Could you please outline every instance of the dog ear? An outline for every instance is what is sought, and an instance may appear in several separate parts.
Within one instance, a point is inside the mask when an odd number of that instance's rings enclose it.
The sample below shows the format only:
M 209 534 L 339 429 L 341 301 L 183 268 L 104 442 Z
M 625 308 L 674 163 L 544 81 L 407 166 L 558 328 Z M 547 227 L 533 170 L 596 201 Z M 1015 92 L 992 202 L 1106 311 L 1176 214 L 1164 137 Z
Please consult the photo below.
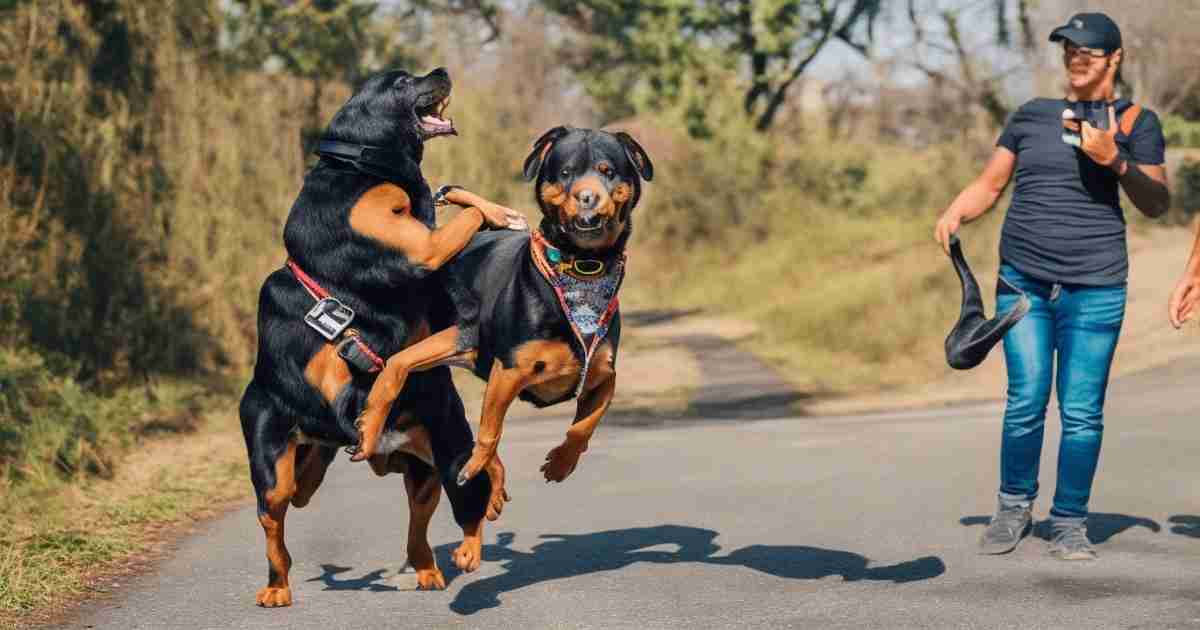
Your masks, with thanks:
M 633 163 L 637 171 L 644 181 L 651 181 L 653 177 L 653 165 L 644 149 L 627 132 L 618 132 L 614 134 L 623 146 L 627 155 Z
M 545 158 L 554 142 L 568 133 L 570 129 L 564 126 L 557 126 L 546 132 L 534 142 L 533 149 L 524 162 L 523 175 L 527 181 L 532 180 L 536 177 Z

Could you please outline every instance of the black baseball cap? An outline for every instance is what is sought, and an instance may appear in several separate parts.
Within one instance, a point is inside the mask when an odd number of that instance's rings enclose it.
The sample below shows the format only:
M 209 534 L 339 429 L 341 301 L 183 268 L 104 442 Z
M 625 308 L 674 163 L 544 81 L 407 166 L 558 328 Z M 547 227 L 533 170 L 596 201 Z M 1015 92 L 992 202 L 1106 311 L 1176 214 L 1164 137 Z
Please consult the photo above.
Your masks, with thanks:
M 1095 12 L 1091 13 L 1079 13 L 1072 16 L 1066 24 L 1055 29 L 1050 35 L 1049 40 L 1055 42 L 1066 40 L 1071 42 L 1078 46 L 1097 49 L 1102 49 L 1110 53 L 1122 47 L 1122 40 L 1120 31 L 1117 25 L 1113 20 L 1103 13 Z

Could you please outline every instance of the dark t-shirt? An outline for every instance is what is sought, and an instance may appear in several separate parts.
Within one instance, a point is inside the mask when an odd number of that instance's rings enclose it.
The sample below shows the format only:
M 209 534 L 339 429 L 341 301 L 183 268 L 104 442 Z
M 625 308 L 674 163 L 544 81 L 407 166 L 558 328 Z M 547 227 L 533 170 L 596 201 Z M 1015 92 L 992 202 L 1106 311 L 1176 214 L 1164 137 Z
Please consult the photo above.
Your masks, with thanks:
M 1016 154 L 1015 189 L 1003 227 L 1000 245 L 1000 258 L 1025 274 L 1044 281 L 1088 285 L 1105 285 L 1125 283 L 1128 269 L 1125 222 L 1118 191 L 1118 178 L 1112 170 L 1094 163 L 1082 150 L 1063 141 L 1062 112 L 1070 106 L 1080 118 L 1089 119 L 1085 107 L 1108 118 L 1102 103 L 1070 102 L 1064 99 L 1037 98 L 1029 101 L 1012 114 L 997 144 Z M 1118 130 L 1116 140 L 1121 156 L 1134 163 L 1156 165 L 1164 163 L 1165 142 L 1158 116 L 1147 108 L 1137 117 L 1129 137 Z M 1117 120 L 1132 103 L 1123 99 L 1115 102 Z

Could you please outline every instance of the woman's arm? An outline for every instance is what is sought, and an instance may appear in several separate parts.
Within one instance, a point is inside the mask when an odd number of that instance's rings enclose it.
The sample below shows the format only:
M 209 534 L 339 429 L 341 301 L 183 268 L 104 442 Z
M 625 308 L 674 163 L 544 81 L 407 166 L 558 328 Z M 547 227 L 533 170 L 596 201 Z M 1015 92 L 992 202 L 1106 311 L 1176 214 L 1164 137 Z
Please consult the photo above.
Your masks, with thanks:
M 1006 187 L 1015 168 L 1016 155 L 1006 147 L 998 146 L 983 171 L 973 182 L 963 189 L 939 220 L 935 228 L 935 238 L 942 246 L 944 251 L 949 252 L 949 236 L 956 232 L 962 223 L 969 223 L 994 206 Z
M 1170 196 L 1167 186 L 1166 168 L 1161 165 L 1148 165 L 1138 164 L 1124 160 L 1119 160 L 1113 167 L 1119 174 L 1121 185 L 1135 206 L 1145 215 L 1151 218 L 1157 218 L 1166 214 L 1170 206 Z

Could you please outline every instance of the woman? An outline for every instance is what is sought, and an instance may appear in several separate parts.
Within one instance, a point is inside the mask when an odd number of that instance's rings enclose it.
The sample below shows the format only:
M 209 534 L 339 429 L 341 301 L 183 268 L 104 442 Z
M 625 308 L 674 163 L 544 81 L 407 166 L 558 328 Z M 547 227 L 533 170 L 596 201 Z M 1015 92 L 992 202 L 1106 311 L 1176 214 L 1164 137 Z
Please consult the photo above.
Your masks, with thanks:
M 1169 207 L 1164 160 L 1165 142 L 1157 115 L 1114 96 L 1115 79 L 1124 53 L 1118 26 L 1104 14 L 1083 12 L 1052 32 L 1049 41 L 1062 43 L 1068 94 L 1062 99 L 1035 98 L 1012 114 L 983 173 L 958 195 L 936 224 L 935 237 L 947 250 L 950 235 L 988 210 L 997 200 L 1016 171 L 1016 185 L 1000 240 L 1001 276 L 1028 295 L 1033 304 L 1027 315 L 1003 337 L 1009 381 L 1001 444 L 1001 474 L 998 510 L 980 539 L 980 553 L 993 554 L 1011 552 L 1032 528 L 1031 508 L 1038 491 L 1038 471 L 1051 383 L 1056 379 L 1062 427 L 1055 494 L 1050 514 L 1052 555 L 1063 560 L 1091 560 L 1097 556 L 1086 535 L 1088 503 L 1101 445 L 1103 408 L 1109 372 L 1125 311 L 1127 267 L 1126 232 L 1118 185 L 1143 214 L 1160 217 Z M 1019 297 L 1001 283 L 997 297 L 997 312 L 1009 310 Z

